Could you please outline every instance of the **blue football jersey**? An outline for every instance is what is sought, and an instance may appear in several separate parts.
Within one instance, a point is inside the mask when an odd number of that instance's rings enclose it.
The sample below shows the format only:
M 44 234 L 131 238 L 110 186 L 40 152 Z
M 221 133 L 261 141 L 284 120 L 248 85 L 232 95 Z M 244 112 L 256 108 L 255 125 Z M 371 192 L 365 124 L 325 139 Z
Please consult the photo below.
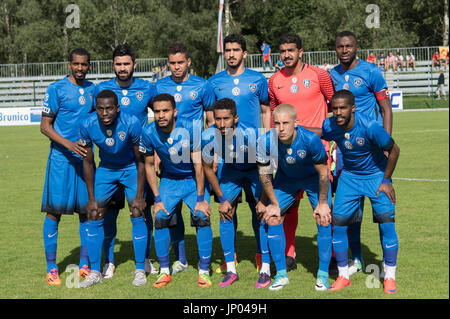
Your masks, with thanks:
M 170 76 L 161 79 L 156 82 L 156 94 L 167 93 L 173 96 L 175 100 L 177 109 L 177 119 L 183 120 L 186 123 L 192 123 L 197 120 L 201 123 L 200 127 L 203 127 L 203 111 L 210 111 L 215 101 L 214 91 L 208 81 L 200 77 L 190 74 L 188 79 L 180 83 L 175 82 Z
M 224 98 L 228 98 L 233 99 L 236 103 L 240 124 L 248 128 L 262 128 L 261 117 L 261 104 L 265 105 L 269 105 L 268 88 L 268 84 L 266 79 L 263 74 L 260 73 L 247 68 L 245 68 L 244 72 L 236 77 L 228 74 L 227 70 L 225 70 L 212 76 L 209 80 L 213 88 L 217 100 Z
M 97 84 L 94 95 L 94 99 L 100 91 L 108 89 L 116 93 L 121 110 L 124 110 L 131 114 L 136 116 L 140 120 L 143 125 L 148 122 L 148 107 L 150 107 L 156 94 L 155 86 L 149 81 L 137 78 L 133 78 L 133 82 L 130 86 L 125 88 L 121 87 L 117 84 L 116 78 L 114 78 Z
M 201 151 L 201 142 L 200 138 L 195 140 L 184 122 L 177 119 L 174 130 L 168 135 L 160 129 L 155 122 L 145 125 L 142 131 L 141 140 L 139 149 L 142 155 L 152 155 L 156 152 L 161 161 L 162 169 L 162 177 L 179 178 L 189 177 L 194 175 L 194 166 L 191 159 L 191 152 Z
M 43 110 L 42 115 L 54 118 L 53 127 L 56 132 L 65 139 L 75 142 L 79 140 L 79 127 L 82 121 L 89 113 L 93 111 L 93 94 L 95 86 L 92 82 L 85 80 L 82 86 L 74 85 L 67 76 L 62 79 L 50 84 L 47 89 L 43 102 Z M 52 151 L 50 156 L 70 160 L 83 160 L 79 156 L 75 154 L 61 145 L 52 141 L 51 146 Z
M 257 162 L 261 164 L 267 164 L 271 161 L 277 162 L 277 175 L 279 171 L 286 176 L 299 180 L 308 178 L 318 174 L 313 164 L 326 164 L 328 158 L 322 142 L 316 134 L 299 126 L 296 126 L 297 134 L 294 140 L 290 145 L 286 145 L 279 141 L 275 128 L 271 130 L 257 140 Z
M 366 175 L 380 173 L 385 171 L 387 160 L 384 154 L 384 150 L 390 150 L 394 142 L 389 134 L 380 123 L 370 119 L 359 113 L 355 113 L 355 122 L 353 126 L 350 130 L 346 131 L 336 124 L 334 117 L 327 118 L 324 122 L 322 130 L 322 138 L 328 140 L 334 140 L 337 144 L 343 155 L 343 169 L 357 175 Z
M 224 165 L 229 165 L 235 169 L 241 171 L 247 171 L 257 168 L 256 163 L 256 140 L 257 142 L 256 130 L 250 129 L 246 129 L 238 122 L 237 126 L 233 134 L 222 135 L 215 124 L 205 130 L 202 135 L 202 156 L 205 162 L 211 163 L 214 158 L 214 154 L 217 154 L 219 159 L 223 161 Z
M 141 124 L 136 116 L 129 114 L 125 111 L 120 111 L 114 124 L 110 126 L 105 126 L 98 118 L 96 113 L 91 114 L 88 118 L 84 120 L 80 128 L 80 139 L 88 146 L 97 145 L 99 149 L 99 156 L 100 160 L 99 167 L 103 167 L 113 169 L 118 169 L 127 168 L 136 164 L 136 159 L 134 151 L 134 146 L 139 144 L 141 132 Z
M 387 88 L 387 84 L 382 74 L 376 65 L 360 60 L 359 61 L 358 65 L 352 70 L 345 71 L 340 63 L 330 71 L 330 75 L 334 84 L 336 91 L 343 89 L 349 90 L 354 94 L 355 98 L 356 112 L 360 112 L 370 119 L 375 120 L 382 124 L 382 119 L 379 106 L 376 100 L 375 93 Z

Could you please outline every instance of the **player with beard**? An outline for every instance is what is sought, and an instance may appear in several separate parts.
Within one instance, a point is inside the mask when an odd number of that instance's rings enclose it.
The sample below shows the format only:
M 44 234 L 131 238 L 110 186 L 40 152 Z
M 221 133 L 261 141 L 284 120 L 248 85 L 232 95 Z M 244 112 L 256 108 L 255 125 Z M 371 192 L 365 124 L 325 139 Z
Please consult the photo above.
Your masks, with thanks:
M 341 63 L 331 70 L 330 74 L 336 90 L 346 89 L 352 92 L 355 98 L 355 103 L 357 107 L 355 111 L 381 124 L 388 133 L 392 135 L 392 108 L 389 96 L 387 84 L 380 70 L 373 64 L 357 59 L 358 45 L 356 36 L 351 31 L 343 31 L 338 34 L 335 39 L 336 51 L 337 56 Z M 364 265 L 361 248 L 361 240 L 360 236 L 361 226 L 361 220 L 354 220 L 348 227 L 349 246 L 352 254 L 352 258 L 349 269 L 351 274 L 360 271 L 364 271 Z M 338 181 L 338 178 L 342 169 L 342 153 L 338 147 L 337 154 L 335 177 L 335 185 Z M 363 202 L 360 209 L 363 209 Z
M 137 63 L 134 50 L 127 44 L 116 46 L 112 56 L 114 70 L 116 77 L 112 79 L 97 84 L 94 95 L 95 96 L 103 90 L 111 90 L 117 95 L 119 104 L 122 111 L 125 111 L 138 118 L 142 126 L 148 122 L 148 108 L 151 106 L 153 98 L 156 94 L 155 86 L 149 81 L 137 78 L 133 76 Z M 115 272 L 114 255 L 114 245 L 117 232 L 117 226 L 116 222 L 119 211 L 124 207 L 124 192 L 122 188 L 119 188 L 109 206 L 105 216 L 104 225 L 105 233 L 104 246 L 105 264 L 103 269 L 103 273 L 104 278 L 111 278 Z M 147 273 L 156 273 L 157 271 L 150 262 L 149 256 L 152 242 L 153 222 L 151 217 L 150 208 L 153 201 L 151 191 L 148 185 L 145 186 L 147 206 L 145 210 L 145 219 L 148 230 L 148 243 L 146 252 L 145 269 Z
M 245 38 L 239 34 L 232 34 L 224 37 L 224 56 L 227 63 L 227 68 L 223 71 L 212 76 L 209 80 L 214 89 L 217 101 L 224 98 L 229 98 L 235 101 L 240 123 L 244 130 L 249 129 L 254 129 L 257 137 L 260 129 L 267 130 L 270 128 L 270 112 L 266 78 L 260 73 L 249 69 L 244 66 L 244 61 L 247 55 L 246 42 Z M 232 215 L 234 219 L 230 220 L 220 221 L 221 240 L 224 239 L 234 247 L 229 247 L 231 252 L 225 258 L 225 263 L 220 267 L 219 271 L 225 272 L 235 271 L 234 267 L 228 268 L 226 264 L 231 265 L 232 262 L 236 263 L 235 251 L 234 246 L 237 223 L 236 213 L 237 201 L 234 202 Z M 259 236 L 259 221 L 255 212 L 252 208 L 256 204 L 252 194 L 246 193 L 247 202 L 252 203 L 250 207 L 252 211 L 252 227 L 255 235 L 256 243 L 256 249 L 255 260 L 258 272 L 262 264 Z M 219 161 L 218 177 L 220 180 L 220 171 L 222 166 Z
M 43 236 L 45 255 L 47 266 L 47 283 L 54 286 L 61 285 L 56 261 L 58 230 L 61 214 L 73 214 L 74 211 L 79 213 L 79 232 L 81 241 L 80 250 L 79 276 L 84 278 L 89 275 L 86 225 L 87 221 L 86 216 L 87 193 L 83 173 L 83 158 L 87 153 L 78 141 L 79 137 L 78 133 L 80 122 L 92 111 L 94 84 L 85 80 L 86 75 L 90 68 L 90 55 L 84 48 L 78 48 L 71 51 L 69 55 L 69 75 L 60 80 L 50 84 L 44 96 L 42 118 L 40 128 L 42 133 L 50 139 L 50 149 L 47 164 L 41 211 L 46 213 L 43 228 Z

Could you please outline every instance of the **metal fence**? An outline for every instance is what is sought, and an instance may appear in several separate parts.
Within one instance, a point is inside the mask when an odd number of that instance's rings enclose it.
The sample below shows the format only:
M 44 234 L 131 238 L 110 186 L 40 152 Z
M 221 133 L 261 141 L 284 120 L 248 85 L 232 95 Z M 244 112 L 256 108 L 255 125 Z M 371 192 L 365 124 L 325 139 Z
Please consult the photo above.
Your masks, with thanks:
M 43 63 L 10 64 L 0 64 L 0 78 L 32 77 L 43 76 L 59 76 L 67 74 L 68 71 L 67 62 L 47 62 Z M 137 59 L 137 63 L 135 72 L 152 72 L 153 68 L 162 64 L 167 64 L 167 58 L 148 58 L 146 59 Z M 91 74 L 107 74 L 114 73 L 113 66 L 111 60 L 96 60 L 91 62 Z
M 418 47 L 396 48 L 372 49 L 358 49 L 358 57 L 364 61 L 371 52 L 378 58 L 382 52 L 386 57 L 391 51 L 394 55 L 398 52 L 406 59 L 406 54 L 412 53 L 415 57 L 416 61 L 430 61 L 434 52 L 439 51 L 439 46 L 434 46 L 430 47 Z M 304 52 L 302 56 L 302 61 L 311 65 L 322 65 L 325 63 L 335 65 L 339 63 L 335 51 L 318 51 L 314 52 Z M 246 60 L 246 67 L 251 68 L 258 68 L 262 67 L 262 54 L 248 54 Z M 271 56 L 273 66 L 279 58 L 279 53 L 272 53 Z M 223 65 L 223 61 L 219 64 Z

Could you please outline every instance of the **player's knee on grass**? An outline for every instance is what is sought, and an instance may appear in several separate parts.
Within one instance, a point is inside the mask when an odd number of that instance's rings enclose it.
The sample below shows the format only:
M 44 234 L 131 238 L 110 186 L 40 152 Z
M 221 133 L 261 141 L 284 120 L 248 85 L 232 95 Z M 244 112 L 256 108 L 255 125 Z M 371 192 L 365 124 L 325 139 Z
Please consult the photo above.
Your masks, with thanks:
M 194 227 L 201 227 L 210 226 L 210 221 L 207 215 L 200 211 L 196 211 L 195 214 L 191 214 L 191 226 Z
M 173 227 L 177 225 L 177 218 L 175 213 L 168 215 L 163 211 L 158 211 L 155 215 L 155 229 L 161 229 L 171 227 Z

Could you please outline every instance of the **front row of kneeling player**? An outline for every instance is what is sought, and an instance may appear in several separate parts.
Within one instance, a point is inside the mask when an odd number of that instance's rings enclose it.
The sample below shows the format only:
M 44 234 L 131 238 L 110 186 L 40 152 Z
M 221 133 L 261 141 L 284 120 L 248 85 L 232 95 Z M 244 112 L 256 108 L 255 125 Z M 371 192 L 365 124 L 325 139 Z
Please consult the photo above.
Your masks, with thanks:
M 230 99 L 221 99 L 214 104 L 215 124 L 198 135 L 202 128 L 176 119 L 177 111 L 174 99 L 170 94 L 158 94 L 153 101 L 154 122 L 141 126 L 136 118 L 120 110 L 115 93 L 106 89 L 96 96 L 96 112 L 84 121 L 80 130 L 81 138 L 87 151 L 84 161 L 84 172 L 89 198 L 87 208 L 89 221 L 87 241 L 91 272 L 79 287 L 88 287 L 102 280 L 100 265 L 103 237 L 102 222 L 107 204 L 119 185 L 123 185 L 130 209 L 136 268 L 133 284 L 139 286 L 146 283 L 144 264 L 147 235 L 143 212 L 145 208 L 145 192 L 151 191 L 154 195 L 155 248 L 160 267 L 160 273 L 153 287 L 163 287 L 171 281 L 169 266 L 170 227 L 176 222 L 175 208 L 182 199 L 190 209 L 192 226 L 196 227 L 199 262 L 198 287 L 212 286 L 209 270 L 212 248 L 212 232 L 210 224 L 209 185 L 219 199 L 220 237 L 227 270 L 219 286 L 225 287 L 239 280 L 235 265 L 232 207 L 242 189 L 253 196 L 256 204 L 253 208 L 260 220 L 259 237 L 262 259 L 255 287 L 279 290 L 289 283 L 286 271 L 285 253 L 284 217 L 300 190 L 305 190 L 313 209 L 318 231 L 319 268 L 317 273 L 316 290 L 338 290 L 349 285 L 347 226 L 362 217 L 364 197 L 368 197 L 372 203 L 374 220 L 379 223 L 385 273 L 384 292 L 396 293 L 395 272 L 398 244 L 394 223 L 395 209 L 395 194 L 391 179 L 399 154 L 399 148 L 381 125 L 355 113 L 354 96 L 350 91 L 343 90 L 336 92 L 332 99 L 333 116 L 325 120 L 322 129 L 306 129 L 296 125 L 296 110 L 288 104 L 279 105 L 272 113 L 275 129 L 259 136 L 257 131 L 240 125 L 234 101 Z M 333 213 L 331 214 L 331 194 L 327 164 L 327 155 L 320 138 L 336 142 L 343 154 L 344 169 L 341 174 L 335 196 Z M 338 279 L 331 287 L 328 282 L 328 271 L 333 247 L 339 271 Z M 94 174 L 92 147 L 94 143 L 99 148 L 100 162 Z M 224 163 L 219 178 L 213 168 L 215 156 Z M 155 153 L 161 160 L 161 174 L 158 186 L 155 164 Z M 270 266 L 271 257 L 276 267 L 276 276 L 271 281 Z

